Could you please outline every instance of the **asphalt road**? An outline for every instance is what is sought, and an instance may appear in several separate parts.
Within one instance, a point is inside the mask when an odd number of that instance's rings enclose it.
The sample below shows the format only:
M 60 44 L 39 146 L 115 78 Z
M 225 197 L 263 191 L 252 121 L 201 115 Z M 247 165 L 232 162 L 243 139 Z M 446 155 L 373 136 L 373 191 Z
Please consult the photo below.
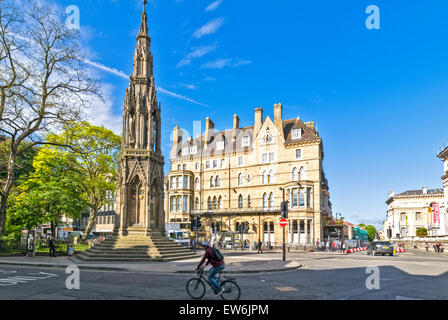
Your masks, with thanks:
M 288 259 L 300 261 L 305 267 L 292 271 L 258 274 L 231 275 L 236 279 L 242 290 L 241 299 L 255 299 L 259 300 L 270 299 L 330 299 L 334 300 L 371 299 L 403 300 L 412 299 L 448 299 L 448 257 L 420 254 L 408 253 L 397 256 L 368 256 L 363 252 L 349 255 L 321 255 L 310 253 L 288 254 Z M 116 299 L 133 299 L 166 300 L 189 299 L 185 289 L 185 283 L 194 275 L 182 274 L 162 274 L 80 270 L 80 289 L 67 289 L 66 282 L 68 276 L 63 269 L 36 267 L 0 266 L 0 299 Z M 209 289 L 204 299 L 219 300 Z M 367 273 L 368 267 L 376 267 L 377 274 Z M 280 256 L 269 256 L 269 258 L 280 258 Z M 377 275 L 376 282 L 371 279 Z

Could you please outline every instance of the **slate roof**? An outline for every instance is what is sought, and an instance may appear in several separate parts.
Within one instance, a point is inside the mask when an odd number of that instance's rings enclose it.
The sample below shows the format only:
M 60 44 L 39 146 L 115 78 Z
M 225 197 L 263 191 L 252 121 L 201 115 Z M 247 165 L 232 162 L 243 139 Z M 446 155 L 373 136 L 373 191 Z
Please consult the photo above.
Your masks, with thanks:
M 181 145 L 178 145 L 178 149 L 176 155 L 176 159 L 187 158 L 200 155 L 200 145 L 202 148 L 202 155 L 207 156 L 213 154 L 217 155 L 224 154 L 229 152 L 252 151 L 252 145 L 254 142 L 254 127 L 252 126 L 245 127 L 236 129 L 236 138 L 234 142 L 232 139 L 234 133 L 233 129 L 229 129 L 213 133 L 207 146 L 207 148 L 204 148 L 205 142 L 205 133 L 193 139 L 183 139 Z M 319 139 L 317 131 L 309 126 L 299 119 L 282 120 L 283 133 L 285 140 L 285 144 L 294 143 Z M 186 146 L 192 146 L 194 145 L 198 145 L 198 149 L 196 154 L 189 154 L 182 157 L 182 148 Z M 300 139 L 291 139 L 291 131 L 298 128 L 302 128 L 302 135 Z M 250 136 L 250 141 L 251 145 L 247 147 L 242 147 L 243 137 Z M 224 140 L 224 150 L 217 150 L 217 142 L 221 141 Z

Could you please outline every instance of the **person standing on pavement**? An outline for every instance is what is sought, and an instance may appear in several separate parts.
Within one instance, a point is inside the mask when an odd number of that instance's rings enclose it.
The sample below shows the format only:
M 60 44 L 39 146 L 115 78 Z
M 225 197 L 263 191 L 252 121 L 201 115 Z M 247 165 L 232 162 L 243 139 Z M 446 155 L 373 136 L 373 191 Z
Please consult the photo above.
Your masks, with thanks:
M 261 253 L 259 252 L 263 253 L 262 244 L 261 240 L 259 240 L 258 243 L 258 249 L 257 253 Z
M 439 244 L 439 252 L 442 253 L 443 251 L 443 246 L 441 242 Z
M 320 250 L 323 252 L 325 252 L 325 242 L 322 240 L 320 243 Z
M 326 245 L 326 251 L 329 252 L 330 252 L 330 244 L 329 240 L 327 240 Z
M 54 238 L 52 235 L 49 240 L 49 244 L 48 242 L 49 247 L 49 251 L 50 257 L 56 257 L 55 250 L 55 245 Z
M 429 252 L 429 246 L 427 242 L 426 245 L 426 252 Z

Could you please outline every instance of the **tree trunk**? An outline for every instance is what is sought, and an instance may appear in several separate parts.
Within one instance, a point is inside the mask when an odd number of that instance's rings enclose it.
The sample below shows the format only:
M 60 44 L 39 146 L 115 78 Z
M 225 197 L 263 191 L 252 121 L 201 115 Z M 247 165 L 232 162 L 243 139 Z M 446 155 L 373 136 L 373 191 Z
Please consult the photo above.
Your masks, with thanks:
M 3 236 L 6 218 L 6 202 L 7 198 L 2 194 L 1 196 L 0 194 L 0 240 Z
M 96 219 L 98 210 L 89 209 L 90 214 L 89 219 L 89 221 L 85 231 L 84 232 L 82 239 L 83 242 L 87 240 L 87 238 L 91 232 L 96 223 Z
M 8 171 L 6 183 L 0 193 L 0 238 L 3 236 L 5 227 L 6 217 L 7 201 L 13 185 L 15 181 L 14 167 L 16 159 L 16 145 L 11 145 L 11 151 L 8 163 Z

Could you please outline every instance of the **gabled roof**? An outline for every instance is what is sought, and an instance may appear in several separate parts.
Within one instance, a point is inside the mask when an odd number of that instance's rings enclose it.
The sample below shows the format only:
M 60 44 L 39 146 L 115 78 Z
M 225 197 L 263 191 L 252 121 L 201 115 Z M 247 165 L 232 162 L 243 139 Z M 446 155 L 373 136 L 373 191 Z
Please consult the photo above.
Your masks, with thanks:
M 291 119 L 289 120 L 284 120 L 283 123 L 283 130 L 286 144 L 291 143 L 295 143 L 301 141 L 314 140 L 319 138 L 319 137 L 316 131 L 305 124 L 302 120 L 298 119 Z M 294 129 L 298 129 L 301 128 L 302 130 L 302 135 L 300 139 L 292 139 L 292 130 Z

